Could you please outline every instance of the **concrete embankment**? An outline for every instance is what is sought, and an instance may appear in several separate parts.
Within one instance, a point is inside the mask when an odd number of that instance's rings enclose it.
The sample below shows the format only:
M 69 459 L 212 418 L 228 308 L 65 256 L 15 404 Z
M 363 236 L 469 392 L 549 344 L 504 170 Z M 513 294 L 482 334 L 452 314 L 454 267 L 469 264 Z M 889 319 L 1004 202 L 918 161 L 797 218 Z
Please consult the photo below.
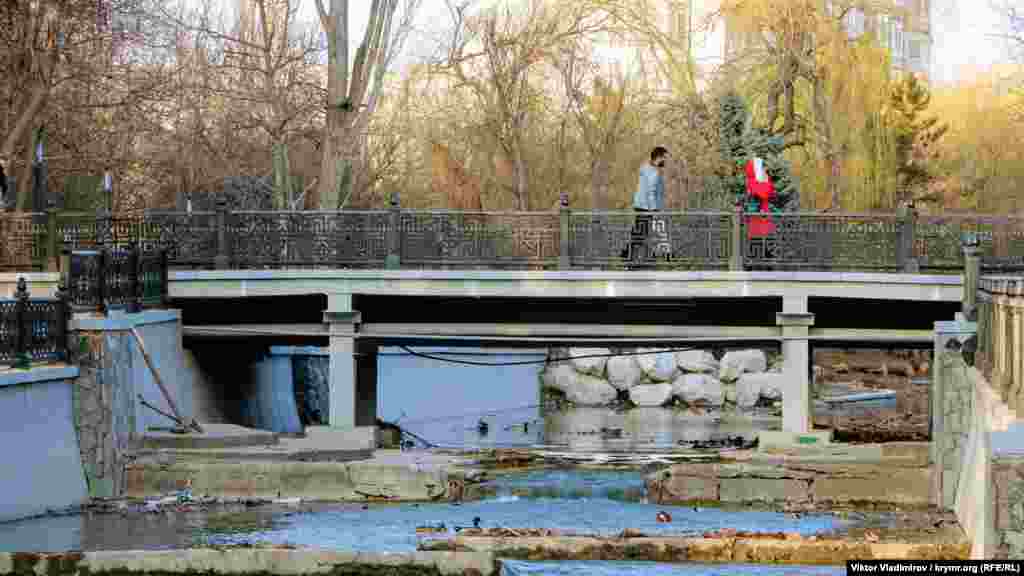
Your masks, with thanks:
M 934 501 L 931 492 L 931 471 L 927 443 L 893 443 L 870 445 L 847 445 L 831 444 L 818 447 L 804 447 L 766 452 L 747 451 L 734 453 L 719 463 L 691 463 L 676 465 L 646 476 L 647 493 L 652 501 L 668 504 L 709 503 L 777 503 L 790 505 L 853 504 L 882 504 L 903 507 L 927 507 Z
M 420 552 L 401 554 L 378 554 L 337 552 L 312 549 L 234 549 L 196 549 L 161 551 L 112 551 L 54 554 L 0 553 L 0 576 L 51 576 L 79 574 L 85 576 L 123 576 L 129 574 L 160 576 L 175 574 L 218 574 L 253 575 L 324 574 L 334 576 L 375 576 L 383 573 L 401 576 L 492 576 L 500 573 L 500 566 L 491 553 Z
M 537 561 L 556 560 L 652 561 L 671 563 L 689 562 L 704 563 L 754 563 L 804 565 L 842 565 L 848 560 L 880 559 L 923 560 L 968 559 L 970 548 L 969 542 L 870 542 L 862 540 L 837 539 L 738 537 L 699 538 L 639 536 L 634 538 L 578 536 L 529 537 L 458 536 L 451 539 L 428 542 L 421 545 L 422 550 L 442 550 L 472 553 L 490 553 L 501 558 Z
M 127 497 L 136 498 L 160 496 L 190 486 L 193 494 L 218 498 L 259 498 L 298 497 L 310 500 L 339 501 L 385 500 L 404 501 L 429 501 L 450 498 L 449 470 L 459 462 L 451 456 L 426 453 L 405 453 L 381 450 L 370 459 L 351 462 L 313 462 L 265 458 L 229 459 L 208 458 L 201 454 L 177 452 L 164 452 L 141 458 L 127 467 Z

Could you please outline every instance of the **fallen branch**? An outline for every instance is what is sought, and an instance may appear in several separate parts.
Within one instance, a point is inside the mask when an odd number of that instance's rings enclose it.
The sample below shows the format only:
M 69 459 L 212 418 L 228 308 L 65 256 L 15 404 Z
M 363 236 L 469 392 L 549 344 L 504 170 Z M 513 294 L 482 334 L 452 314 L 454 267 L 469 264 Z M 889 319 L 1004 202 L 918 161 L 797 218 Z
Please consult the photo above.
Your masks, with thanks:
M 142 338 L 136 329 L 133 326 L 130 331 L 134 337 L 139 347 L 144 360 L 153 375 L 156 382 L 172 411 L 176 420 L 184 426 L 184 421 L 171 396 L 164 384 L 151 359 L 144 345 Z M 203 429 L 194 418 L 188 426 L 199 433 L 203 433 Z

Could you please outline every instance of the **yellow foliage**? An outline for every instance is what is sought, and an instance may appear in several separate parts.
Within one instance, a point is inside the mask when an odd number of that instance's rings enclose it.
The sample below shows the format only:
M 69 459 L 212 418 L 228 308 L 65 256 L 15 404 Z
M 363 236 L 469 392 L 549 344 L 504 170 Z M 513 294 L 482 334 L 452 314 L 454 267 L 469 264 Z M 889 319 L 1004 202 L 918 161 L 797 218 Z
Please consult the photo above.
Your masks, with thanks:
M 950 123 L 950 130 L 943 142 L 941 163 L 949 176 L 941 183 L 947 200 L 947 206 L 1000 212 L 1021 210 L 1024 206 L 1024 150 L 1020 143 L 1024 137 L 1024 123 L 1016 113 L 1020 100 L 1004 81 L 997 78 L 987 77 L 967 85 L 963 85 L 936 93 L 933 98 L 933 106 L 945 122 Z

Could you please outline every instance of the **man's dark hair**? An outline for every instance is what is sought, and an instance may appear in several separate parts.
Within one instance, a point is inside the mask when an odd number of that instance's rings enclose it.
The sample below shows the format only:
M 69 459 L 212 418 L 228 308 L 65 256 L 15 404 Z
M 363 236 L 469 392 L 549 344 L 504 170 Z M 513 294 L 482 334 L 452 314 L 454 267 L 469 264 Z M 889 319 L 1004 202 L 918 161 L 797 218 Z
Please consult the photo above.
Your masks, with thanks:
M 660 146 L 656 146 L 652 151 L 650 157 L 651 161 L 655 161 L 659 158 L 663 156 L 667 156 L 669 153 L 666 147 Z

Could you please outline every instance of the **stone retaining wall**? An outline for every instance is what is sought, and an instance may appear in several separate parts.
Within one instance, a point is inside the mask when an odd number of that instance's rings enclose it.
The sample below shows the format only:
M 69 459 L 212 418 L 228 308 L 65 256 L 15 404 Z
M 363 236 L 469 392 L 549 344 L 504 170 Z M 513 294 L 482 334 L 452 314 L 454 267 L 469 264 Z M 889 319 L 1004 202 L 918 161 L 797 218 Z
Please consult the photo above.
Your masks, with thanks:
M 74 389 L 74 421 L 81 461 L 92 497 L 111 497 L 121 495 L 125 488 L 124 466 L 126 453 L 150 426 L 166 427 L 174 425 L 170 420 L 141 405 L 138 395 L 168 414 L 172 412 L 145 362 L 130 329 L 134 327 L 143 339 L 149 354 L 178 408 L 186 419 L 194 416 L 193 391 L 196 385 L 192 370 L 187 369 L 181 339 L 180 311 L 158 310 L 132 314 L 115 313 L 106 318 L 76 317 L 72 323 L 71 346 L 82 371 Z

